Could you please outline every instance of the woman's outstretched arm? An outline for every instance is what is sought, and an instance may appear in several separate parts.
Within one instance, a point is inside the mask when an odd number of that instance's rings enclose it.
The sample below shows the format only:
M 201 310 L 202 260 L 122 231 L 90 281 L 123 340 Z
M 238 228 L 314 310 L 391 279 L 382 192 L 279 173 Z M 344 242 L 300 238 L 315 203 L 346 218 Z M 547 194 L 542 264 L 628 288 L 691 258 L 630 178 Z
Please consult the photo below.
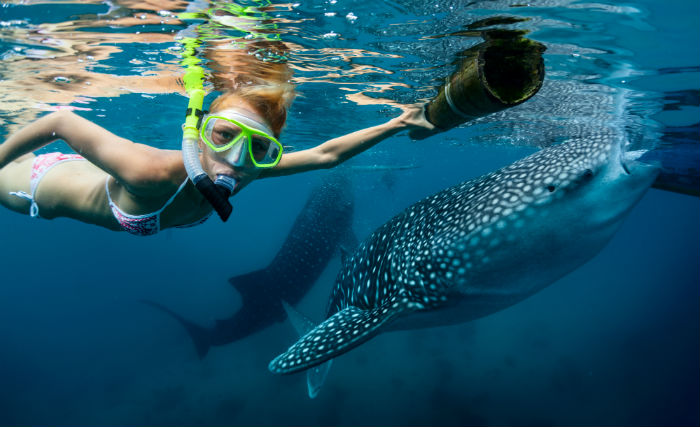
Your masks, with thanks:
M 360 130 L 325 142 L 313 148 L 284 155 L 277 166 L 268 170 L 263 170 L 260 178 L 288 175 L 316 169 L 331 168 L 370 148 L 385 139 L 401 131 L 418 129 L 425 130 L 429 132 L 435 129 L 425 118 L 421 107 L 405 107 L 403 114 L 383 124 Z
M 131 191 L 137 193 L 141 191 L 153 191 L 159 182 L 166 180 L 171 172 L 168 168 L 169 162 L 164 161 L 168 151 L 133 142 L 117 136 L 96 124 L 69 111 L 60 111 L 47 115 L 28 125 L 12 135 L 0 146 L 0 168 L 23 155 L 34 151 L 56 140 L 63 140 L 75 151 L 117 179 Z

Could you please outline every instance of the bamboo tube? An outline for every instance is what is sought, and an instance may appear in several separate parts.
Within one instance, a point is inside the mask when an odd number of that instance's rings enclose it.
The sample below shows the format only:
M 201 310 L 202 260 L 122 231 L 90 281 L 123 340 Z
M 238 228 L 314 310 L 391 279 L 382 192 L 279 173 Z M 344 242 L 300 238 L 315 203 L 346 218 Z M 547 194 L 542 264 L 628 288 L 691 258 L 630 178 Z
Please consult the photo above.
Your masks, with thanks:
M 533 96 L 541 88 L 544 78 L 544 63 L 542 57 L 545 47 L 540 43 L 512 33 L 503 32 L 492 36 L 486 41 L 463 52 L 464 57 L 458 70 L 449 77 L 447 81 L 439 90 L 438 95 L 426 105 L 426 117 L 433 124 L 442 130 L 449 129 L 476 118 L 520 104 Z

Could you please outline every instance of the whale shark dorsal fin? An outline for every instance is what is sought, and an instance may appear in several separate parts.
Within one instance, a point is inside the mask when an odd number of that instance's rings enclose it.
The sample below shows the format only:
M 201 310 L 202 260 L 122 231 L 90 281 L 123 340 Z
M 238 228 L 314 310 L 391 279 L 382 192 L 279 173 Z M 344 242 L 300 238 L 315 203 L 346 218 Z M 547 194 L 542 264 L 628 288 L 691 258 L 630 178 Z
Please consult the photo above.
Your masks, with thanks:
M 370 339 L 378 333 L 381 327 L 399 315 L 402 311 L 399 303 L 392 299 L 388 304 L 375 308 L 366 310 L 353 306 L 349 306 L 336 313 L 301 338 L 284 353 L 275 358 L 268 366 L 271 372 L 281 374 L 293 373 L 308 369 L 340 355 Z
M 351 250 L 353 251 L 359 247 L 359 241 L 354 231 L 350 227 L 342 237 L 341 243 L 340 245 L 341 251 L 344 250 L 346 251 Z
M 342 265 L 345 265 L 347 261 L 350 257 L 351 256 L 349 252 L 343 245 L 339 246 L 341 261 Z

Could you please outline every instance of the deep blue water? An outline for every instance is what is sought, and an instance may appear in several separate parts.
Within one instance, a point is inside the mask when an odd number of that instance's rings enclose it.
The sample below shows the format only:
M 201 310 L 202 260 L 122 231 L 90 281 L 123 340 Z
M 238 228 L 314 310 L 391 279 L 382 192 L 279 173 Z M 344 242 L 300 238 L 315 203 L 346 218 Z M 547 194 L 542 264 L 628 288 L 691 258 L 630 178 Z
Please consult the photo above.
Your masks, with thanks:
M 254 183 L 234 199 L 234 215 L 226 225 L 215 219 L 197 228 L 164 232 L 152 238 L 138 238 L 60 219 L 46 222 L 0 210 L 2 250 L 0 297 L 0 425 L 463 425 L 467 424 L 564 425 L 697 425 L 700 421 L 700 205 L 699 198 L 650 189 L 609 244 L 593 260 L 540 293 L 504 311 L 465 325 L 385 334 L 338 358 L 318 399 L 308 400 L 304 375 L 280 377 L 268 373 L 266 364 L 297 338 L 287 321 L 233 344 L 215 348 L 200 362 L 187 336 L 175 322 L 138 302 L 144 298 L 160 301 L 204 325 L 231 314 L 241 303 L 226 279 L 265 266 L 276 253 L 314 184 L 328 172 L 316 172 Z M 300 20 L 284 39 L 306 48 L 292 59 L 305 79 L 282 140 L 298 148 L 313 146 L 332 136 L 382 122 L 398 112 L 385 105 L 358 105 L 345 95 L 362 92 L 410 103 L 448 74 L 451 55 L 472 41 L 456 38 L 420 39 L 425 34 L 447 34 L 480 17 L 505 14 L 533 18 L 524 24 L 533 38 L 546 43 L 547 82 L 541 93 L 527 103 L 490 119 L 415 143 L 399 134 L 353 160 L 350 165 L 414 165 L 418 168 L 388 172 L 352 170 L 356 200 L 354 230 L 361 239 L 405 207 L 438 190 L 503 166 L 554 140 L 563 140 L 581 127 L 616 122 L 638 146 L 652 147 L 679 127 L 698 126 L 700 7 L 693 1 L 615 3 L 537 2 L 513 9 L 508 2 L 358 3 L 306 2 L 284 17 Z M 39 71 L 14 67 L 48 42 L 30 40 L 32 25 L 69 21 L 81 15 L 107 12 L 107 5 L 49 4 L 23 5 L 18 2 L 0 7 L 0 100 L 0 135 L 46 108 L 36 103 L 22 103 L 29 93 L 7 85 Z M 144 94 L 136 92 L 68 103 L 90 109 L 81 113 L 124 137 L 176 149 L 185 99 L 177 94 Z M 88 67 L 90 71 L 132 75 L 177 60 L 167 49 L 173 42 L 129 46 Z M 299 308 L 312 318 L 320 319 L 340 262 L 335 258 Z M 333 57 L 353 48 L 400 55 L 396 57 L 361 55 L 348 64 Z M 309 68 L 317 62 L 346 73 L 334 80 Z M 698 168 L 698 134 L 686 134 L 691 162 Z M 350 64 L 375 66 L 395 73 L 353 74 Z M 386 93 L 371 92 L 373 83 L 404 82 Z M 154 25 L 148 31 L 170 33 L 171 27 Z M 135 29 L 97 29 L 109 34 Z M 204 259 L 197 248 L 216 255 Z M 359 18 L 354 22 L 344 17 L 350 12 Z M 331 30 L 341 36 L 323 38 Z

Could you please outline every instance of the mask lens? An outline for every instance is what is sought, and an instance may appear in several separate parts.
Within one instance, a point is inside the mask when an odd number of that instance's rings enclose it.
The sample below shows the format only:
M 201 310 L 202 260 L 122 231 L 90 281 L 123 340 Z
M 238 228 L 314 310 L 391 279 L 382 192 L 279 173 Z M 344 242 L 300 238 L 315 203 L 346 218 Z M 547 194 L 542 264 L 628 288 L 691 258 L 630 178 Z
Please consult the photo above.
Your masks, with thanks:
M 228 121 L 214 118 L 207 122 L 206 131 L 206 136 L 208 140 L 215 148 L 224 149 L 228 148 L 240 140 L 242 136 L 242 131 L 240 127 L 235 124 Z
M 277 142 L 269 138 L 258 135 L 252 135 L 251 139 L 250 152 L 251 156 L 254 160 L 255 165 L 259 167 L 270 167 L 276 164 L 281 154 L 281 145 Z
M 253 157 L 257 162 L 264 162 L 264 160 L 267 155 L 271 142 L 270 140 L 257 135 L 253 135 L 251 143 L 251 149 Z
M 278 143 L 274 143 L 272 144 L 271 144 L 269 149 L 268 152 L 268 156 L 274 164 L 281 155 L 281 147 Z
M 252 166 L 259 167 L 274 167 L 278 162 L 282 153 L 282 145 L 265 132 L 250 127 L 245 123 L 239 122 L 233 119 L 217 116 L 212 116 L 206 119 L 200 134 L 205 143 L 220 156 L 224 157 L 229 164 L 236 166 L 244 166 L 246 162 L 252 161 Z

